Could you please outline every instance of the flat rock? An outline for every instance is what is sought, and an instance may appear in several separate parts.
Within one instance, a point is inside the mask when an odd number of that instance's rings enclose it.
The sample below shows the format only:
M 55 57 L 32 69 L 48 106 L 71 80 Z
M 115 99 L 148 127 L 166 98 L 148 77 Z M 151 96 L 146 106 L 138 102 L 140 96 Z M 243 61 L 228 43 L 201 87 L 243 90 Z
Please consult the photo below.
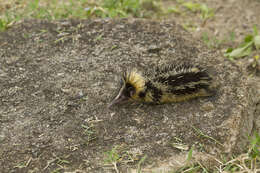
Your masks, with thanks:
M 206 48 L 202 42 L 193 39 L 191 35 L 173 22 L 161 22 L 131 19 L 109 20 L 75 20 L 51 22 L 34 20 L 24 21 L 16 25 L 8 31 L 0 33 L 0 153 L 1 157 L 0 164 L 4 172 L 29 171 L 52 171 L 59 168 L 65 171 L 113 172 L 113 167 L 104 164 L 104 159 L 108 156 L 104 153 L 115 148 L 121 158 L 117 168 L 123 172 L 132 170 L 137 167 L 138 161 L 146 155 L 147 159 L 146 166 L 156 163 L 172 161 L 179 158 L 180 164 L 188 150 L 194 145 L 194 152 L 207 155 L 217 155 L 221 153 L 240 152 L 247 146 L 248 136 L 252 134 L 253 130 L 260 132 L 259 117 L 259 79 L 250 78 L 242 67 L 224 58 L 219 54 Z M 208 69 L 213 76 L 217 87 L 215 96 L 207 98 L 200 98 L 181 103 L 158 105 L 151 105 L 131 103 L 119 105 L 107 110 L 107 106 L 117 92 L 121 72 L 130 67 L 136 67 L 143 70 L 158 64 L 187 62 L 200 65 Z M 170 170 L 181 165 L 171 163 Z

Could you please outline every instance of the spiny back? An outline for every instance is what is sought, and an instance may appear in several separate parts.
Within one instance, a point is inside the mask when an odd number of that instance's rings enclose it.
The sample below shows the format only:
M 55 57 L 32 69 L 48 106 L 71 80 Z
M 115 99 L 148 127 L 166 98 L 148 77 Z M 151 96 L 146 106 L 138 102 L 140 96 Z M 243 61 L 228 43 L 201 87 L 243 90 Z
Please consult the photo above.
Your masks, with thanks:
M 202 96 L 208 96 L 212 94 L 210 89 L 212 81 L 212 79 L 206 71 L 206 70 L 198 66 L 194 66 L 189 64 L 183 64 L 179 65 L 172 65 L 160 66 L 150 70 L 145 74 L 148 82 L 146 84 L 147 88 L 147 92 L 151 91 L 153 97 L 153 101 L 158 103 L 183 101 L 192 98 Z

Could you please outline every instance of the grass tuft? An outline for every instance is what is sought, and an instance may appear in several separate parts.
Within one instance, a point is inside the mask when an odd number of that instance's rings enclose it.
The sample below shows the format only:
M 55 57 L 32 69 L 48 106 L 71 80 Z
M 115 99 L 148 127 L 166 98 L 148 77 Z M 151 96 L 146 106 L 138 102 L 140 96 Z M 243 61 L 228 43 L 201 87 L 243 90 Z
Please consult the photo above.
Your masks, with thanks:
M 253 33 L 248 35 L 244 37 L 244 41 L 236 48 L 228 48 L 225 54 L 223 55 L 227 57 L 231 60 L 232 60 L 236 58 L 240 58 L 251 55 L 251 54 L 253 50 L 254 49 L 258 50 L 260 47 L 260 34 L 259 36 L 258 31 L 255 25 L 253 28 Z
M 199 161 L 195 160 L 195 162 L 191 163 L 191 161 L 193 158 L 193 153 L 194 147 L 191 148 L 188 153 L 187 156 L 186 164 L 175 172 L 177 173 L 190 172 L 188 173 L 198 172 L 202 172 L 206 173 L 209 172 L 224 173 L 245 172 L 255 173 L 260 172 L 260 137 L 258 133 L 254 133 L 253 137 L 249 137 L 250 144 L 247 152 L 231 158 L 225 158 L 225 157 L 220 159 L 214 158 L 219 164 L 219 165 L 214 168 L 208 168 L 205 166 Z
M 7 29 L 10 23 L 24 19 L 32 18 L 52 20 L 74 18 L 82 19 L 99 17 L 104 18 L 126 18 L 124 17 L 150 18 L 161 13 L 160 3 L 153 0 L 100 0 L 96 1 L 92 0 L 80 0 L 76 1 L 70 0 L 47 0 L 43 1 L 37 0 L 22 0 L 18 2 L 13 0 L 6 2 L 0 0 L 0 6 L 2 5 L 4 7 L 0 12 L 0 31 L 3 31 Z M 6 5 L 4 4 L 9 3 Z

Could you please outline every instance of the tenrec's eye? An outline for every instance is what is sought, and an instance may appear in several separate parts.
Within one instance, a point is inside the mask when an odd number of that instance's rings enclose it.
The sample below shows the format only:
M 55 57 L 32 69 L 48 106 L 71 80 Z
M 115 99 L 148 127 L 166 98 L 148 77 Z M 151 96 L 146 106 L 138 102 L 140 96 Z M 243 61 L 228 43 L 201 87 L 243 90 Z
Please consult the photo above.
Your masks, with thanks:
M 127 88 L 128 91 L 133 91 L 135 89 L 131 86 L 130 86 L 128 87 Z
M 126 82 L 125 91 L 126 93 L 129 97 L 135 94 L 135 89 L 131 84 L 127 83 Z
M 131 97 L 132 96 L 136 93 L 135 92 L 134 86 L 133 88 L 132 86 L 128 88 L 128 93 L 129 91 Z

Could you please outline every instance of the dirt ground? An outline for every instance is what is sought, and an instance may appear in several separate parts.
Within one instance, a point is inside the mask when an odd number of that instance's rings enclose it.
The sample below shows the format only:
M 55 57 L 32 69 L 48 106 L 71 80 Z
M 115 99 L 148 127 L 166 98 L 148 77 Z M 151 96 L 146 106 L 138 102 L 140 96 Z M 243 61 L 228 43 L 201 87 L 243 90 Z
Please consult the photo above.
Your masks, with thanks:
M 35 20 L 22 21 L 5 32 L 0 33 L 0 89 L 0 147 L 0 162 L 1 172 L 116 172 L 111 160 L 105 164 L 109 154 L 115 159 L 113 147 L 120 156 L 117 166 L 120 172 L 129 172 L 137 167 L 139 161 L 147 154 L 145 167 L 154 167 L 159 160 L 165 160 L 179 154 L 180 150 L 172 147 L 171 143 L 183 143 L 190 147 L 195 144 L 198 151 L 215 155 L 224 149 L 232 151 L 238 144 L 226 143 L 226 139 L 233 138 L 232 131 L 222 126 L 234 114 L 241 112 L 246 108 L 242 115 L 253 121 L 255 112 L 251 104 L 256 103 L 253 99 L 254 91 L 251 92 L 250 86 L 245 82 L 247 77 L 244 72 L 249 61 L 245 59 L 231 63 L 218 53 L 228 46 L 232 46 L 240 40 L 248 33 L 252 33 L 252 26 L 256 25 L 260 30 L 260 2 L 256 0 L 226 0 L 213 1 L 204 1 L 211 8 L 216 9 L 214 17 L 206 21 L 200 19 L 199 14 L 193 15 L 182 15 L 172 14 L 166 18 L 167 23 L 158 23 L 153 21 L 109 20 L 68 20 L 51 22 Z M 211 73 L 218 73 L 217 79 L 224 84 L 232 84 L 233 86 L 221 87 L 217 96 L 209 99 L 202 99 L 171 105 L 162 105 L 156 106 L 129 104 L 109 110 L 105 107 L 113 97 L 117 89 L 118 74 L 127 66 L 135 66 L 144 67 L 148 64 L 166 63 L 171 61 L 172 54 L 176 60 L 188 61 L 184 57 L 190 57 L 189 61 L 203 65 L 213 69 Z M 195 40 L 201 38 L 202 32 L 207 32 L 212 36 L 223 39 L 232 32 L 236 32 L 237 40 L 224 42 L 217 50 L 207 50 L 203 43 Z M 194 38 L 190 34 L 174 24 L 182 24 L 187 21 L 191 21 L 197 28 L 192 34 Z M 215 139 L 199 138 L 191 126 L 196 127 Z M 260 125 L 255 124 L 245 125 L 239 125 L 233 124 L 234 129 L 238 127 L 246 127 L 249 133 Z M 247 142 L 243 140 L 240 144 L 244 146 Z M 165 5 L 175 2 L 165 1 Z M 242 135 L 239 139 L 245 140 Z

